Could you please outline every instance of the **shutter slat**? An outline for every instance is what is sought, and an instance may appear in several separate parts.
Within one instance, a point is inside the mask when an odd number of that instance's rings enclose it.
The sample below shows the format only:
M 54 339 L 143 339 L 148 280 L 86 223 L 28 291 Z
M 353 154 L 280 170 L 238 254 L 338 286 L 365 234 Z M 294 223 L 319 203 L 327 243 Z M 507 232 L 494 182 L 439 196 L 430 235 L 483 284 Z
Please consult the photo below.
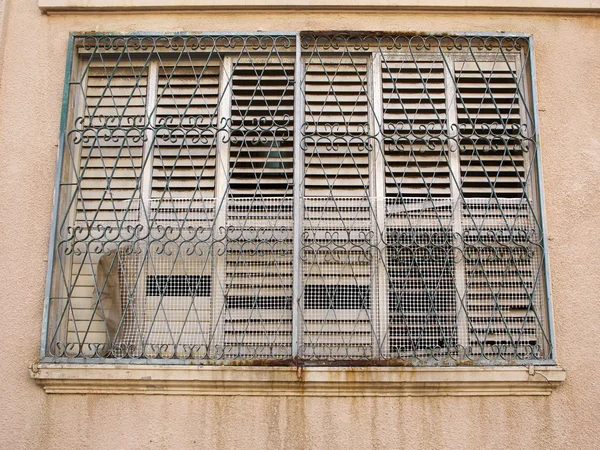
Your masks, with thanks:
M 172 134 L 164 130 L 158 130 L 154 152 L 152 194 L 154 198 L 162 197 L 168 199 L 197 199 L 214 197 L 216 142 L 214 137 L 217 118 L 218 92 L 220 65 L 217 60 L 208 60 L 201 58 L 185 61 L 166 58 L 159 64 L 156 118 L 157 125 L 164 124 L 168 127 L 180 127 Z M 206 128 L 205 131 L 192 128 L 185 129 L 193 123 Z
M 493 192 L 496 196 L 519 197 L 523 195 L 525 176 L 524 156 L 520 146 L 523 137 L 516 136 L 511 124 L 519 125 L 524 121 L 521 115 L 519 86 L 516 81 L 516 62 L 512 61 L 495 62 L 491 61 L 471 62 L 455 62 L 455 75 L 457 82 L 457 95 L 458 123 L 461 128 L 461 170 L 463 194 L 469 197 L 491 197 Z
M 386 137 L 384 144 L 384 157 L 386 161 L 386 197 L 421 196 L 450 196 L 450 184 L 449 169 L 445 147 L 435 139 L 435 135 L 446 129 L 446 110 L 444 92 L 444 61 L 389 61 L 383 60 L 382 65 L 383 99 L 383 132 Z M 433 137 L 434 151 L 420 146 L 425 140 L 419 136 Z M 427 133 L 418 127 L 422 124 L 426 125 Z
M 147 120 L 145 107 L 147 79 L 147 67 L 135 60 L 122 59 L 116 66 L 117 61 L 109 58 L 105 61 L 92 61 L 89 68 L 82 115 L 85 128 L 83 135 L 85 139 L 81 144 L 81 156 L 79 160 L 79 190 L 77 194 L 76 223 L 82 227 L 93 226 L 97 223 L 112 222 L 123 218 L 122 209 L 126 207 L 127 201 L 140 196 L 136 191 L 141 170 L 141 158 L 143 151 L 143 141 L 132 136 L 142 137 L 139 131 L 128 133 L 127 129 L 134 123 L 138 126 L 144 126 Z M 121 127 L 112 133 L 107 127 Z M 130 211 L 129 216 L 136 215 Z
M 526 346 L 534 346 L 538 343 L 536 315 L 540 306 L 538 297 L 533 295 L 535 278 L 540 256 L 537 246 L 529 242 L 537 242 L 537 238 L 531 235 L 531 231 L 534 227 L 529 209 L 525 200 L 502 199 L 493 201 L 472 199 L 468 200 L 463 210 L 463 232 L 465 236 L 465 264 L 466 284 L 465 303 L 469 320 L 469 343 L 476 355 L 495 355 L 503 351 L 528 353 Z M 496 187 L 496 195 L 505 194 L 508 190 Z M 507 226 L 516 238 L 512 238 L 508 235 Z M 523 242 L 518 242 L 521 235 Z
M 351 197 L 368 195 L 369 184 L 368 165 L 368 154 L 363 147 L 368 138 L 366 132 L 368 123 L 367 70 L 366 59 L 362 57 L 332 57 L 308 59 L 305 66 L 306 76 L 305 84 L 306 96 L 304 137 L 305 153 L 305 196 L 318 196 L 329 195 L 339 197 Z
M 293 127 L 294 105 L 293 93 L 294 77 L 293 62 L 274 58 L 258 59 L 251 64 L 242 62 L 235 64 L 231 80 L 232 90 L 232 124 L 234 128 L 232 135 L 239 139 L 230 145 L 230 171 L 229 194 L 238 197 L 269 196 L 291 196 L 293 187 Z

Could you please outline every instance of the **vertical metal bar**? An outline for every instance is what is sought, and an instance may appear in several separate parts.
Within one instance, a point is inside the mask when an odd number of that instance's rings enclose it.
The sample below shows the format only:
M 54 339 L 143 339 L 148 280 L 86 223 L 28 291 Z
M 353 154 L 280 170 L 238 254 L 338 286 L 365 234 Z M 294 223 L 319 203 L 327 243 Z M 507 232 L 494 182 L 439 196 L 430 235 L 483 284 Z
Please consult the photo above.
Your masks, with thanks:
M 524 61 L 530 61 L 526 57 L 525 52 L 528 48 L 522 48 L 518 55 L 513 62 L 515 63 L 515 83 L 517 87 L 518 103 L 520 122 L 520 126 L 527 130 L 535 130 L 535 126 L 529 111 L 528 99 L 531 99 L 531 88 L 527 80 L 528 70 L 523 68 Z M 540 214 L 535 209 L 538 206 L 536 201 L 537 197 L 537 187 L 535 185 L 537 177 L 535 169 L 536 164 L 533 158 L 528 158 L 526 153 L 523 158 L 524 181 L 523 192 L 515 214 L 514 224 L 516 225 L 521 215 L 522 202 L 526 203 L 528 207 L 534 208 L 534 219 L 537 225 L 541 223 L 536 221 Z M 533 303 L 534 294 L 538 292 L 541 286 L 545 286 L 545 275 L 537 273 L 540 276 L 535 276 L 535 260 L 529 261 L 529 266 L 532 271 L 533 290 L 531 291 L 530 304 L 525 314 L 529 315 L 533 309 L 534 316 L 538 316 L 538 312 L 542 314 L 541 323 L 546 320 L 545 313 L 545 309 L 541 311 L 537 304 Z M 513 342 L 518 343 L 522 340 L 523 327 L 517 336 L 513 337 Z M 548 350 L 545 340 L 546 334 L 544 329 L 544 335 L 541 339 L 545 350 Z M 545 235 L 542 227 L 540 235 Z M 536 331 L 536 337 L 540 333 Z M 530 210 L 527 215 L 530 216 Z
M 140 217 L 143 225 L 149 232 L 151 224 L 150 215 L 151 208 L 154 150 L 156 135 L 155 131 L 156 121 L 158 81 L 158 61 L 152 61 L 149 65 L 147 83 L 146 104 L 147 118 L 148 122 L 145 131 L 145 140 L 143 148 L 144 159 L 142 172 L 141 187 L 141 208 L 140 213 L 144 217 Z
M 541 153 L 540 132 L 537 94 L 536 85 L 536 71 L 534 41 L 533 36 L 529 36 L 530 68 L 530 75 L 531 97 L 533 119 L 535 130 L 536 160 L 535 162 L 537 170 L 537 185 L 540 217 L 540 221 L 542 228 L 542 240 L 544 255 L 544 272 L 547 315 L 548 333 L 550 344 L 550 349 L 549 358 L 552 362 L 556 362 L 556 347 L 554 325 L 554 317 L 552 303 L 549 251 L 547 232 L 546 218 L 543 177 Z
M 83 149 L 83 139 L 68 152 L 66 150 L 63 156 L 63 172 L 61 176 L 61 182 L 70 187 L 62 190 L 59 196 L 59 210 L 60 222 L 56 233 L 59 237 L 63 229 L 76 223 L 79 198 L 72 202 L 69 211 L 61 211 L 60 206 L 68 205 L 75 190 L 81 189 L 81 184 L 73 183 L 74 179 L 79 173 L 81 161 L 81 153 Z M 72 300 L 71 296 L 74 287 L 72 278 L 75 255 L 72 251 L 69 255 L 63 255 L 64 259 L 61 265 L 63 278 L 70 284 L 53 282 L 53 288 L 57 303 L 49 312 L 49 321 L 56 324 L 57 328 L 52 334 L 52 339 L 48 345 L 52 345 L 57 336 L 64 336 L 67 343 L 69 324 L 69 311 L 73 309 L 68 306 Z M 79 86 L 75 93 L 71 93 L 69 102 L 71 109 L 68 116 L 67 124 L 74 124 L 76 119 L 85 116 L 87 84 L 88 80 L 88 72 L 83 79 L 80 79 Z M 80 58 L 73 58 L 71 73 L 80 76 L 82 71 Z M 65 141 L 65 150 L 69 147 L 69 143 Z M 56 254 L 56 258 L 60 262 L 61 255 Z M 72 86 L 77 86 L 79 83 L 71 82 Z M 60 326 L 57 325 L 60 320 Z M 58 318 L 62 316 L 62 320 Z
M 293 294 L 292 317 L 292 355 L 294 359 L 300 357 L 300 351 L 302 344 L 302 305 L 301 298 L 303 290 L 303 268 L 301 255 L 302 249 L 302 233 L 304 214 L 304 154 L 302 144 L 302 132 L 305 112 L 304 108 L 303 79 L 304 65 L 302 59 L 300 34 L 296 34 L 296 51 L 294 77 L 294 155 L 293 159 L 294 169 L 294 219 L 293 242 Z
M 383 100 L 382 77 L 382 61 L 381 54 L 374 53 L 371 60 L 369 75 L 369 88 L 372 108 L 369 112 L 369 126 L 372 137 L 372 148 L 370 156 L 370 185 L 371 203 L 374 207 L 374 213 L 372 227 L 377 245 L 377 254 L 375 255 L 373 284 L 376 288 L 377 297 L 372 299 L 373 308 L 372 319 L 375 323 L 376 333 L 374 337 L 375 355 L 380 358 L 388 354 L 389 335 L 388 330 L 389 323 L 385 239 L 386 232 L 385 215 L 386 200 L 385 183 L 385 176 L 383 128 Z
M 213 300 L 211 318 L 212 331 L 209 344 L 214 355 L 215 345 L 219 343 L 223 334 L 223 319 L 221 315 L 225 305 L 226 275 L 225 247 L 222 254 L 218 254 L 217 245 L 226 246 L 227 200 L 229 180 L 231 117 L 233 58 L 228 56 L 223 58 L 219 79 L 220 102 L 218 108 L 218 123 L 220 128 L 217 134 L 216 151 L 215 192 L 215 213 L 213 232 L 213 259 L 212 284 Z
M 143 147 L 143 154 L 140 193 L 141 196 L 139 208 L 139 213 L 140 221 L 147 233 L 147 242 L 140 242 L 142 250 L 139 262 L 142 267 L 138 267 L 139 272 L 138 284 L 135 290 L 137 299 L 141 301 L 139 305 L 132 305 L 134 312 L 139 307 L 145 305 L 146 293 L 146 279 L 149 265 L 151 233 L 152 222 L 151 217 L 152 186 L 154 167 L 154 150 L 156 138 L 156 132 L 155 128 L 156 124 L 158 80 L 158 61 L 151 61 L 148 67 L 146 99 L 146 104 L 147 122 L 145 132 L 145 139 Z M 137 311 L 141 315 L 139 319 L 146 329 L 146 319 L 145 312 Z M 141 345 L 143 346 L 147 340 L 150 333 L 151 324 L 146 331 L 148 333 Z
M 523 49 L 515 60 L 515 81 L 518 91 L 522 90 L 522 94 L 518 96 L 518 104 L 520 120 L 520 125 L 526 127 L 526 129 L 534 129 L 534 125 L 531 120 L 530 116 L 526 113 L 529 109 L 526 103 L 527 99 L 531 98 L 531 91 L 528 86 L 525 76 L 522 72 L 522 66 L 524 59 Z M 531 174 L 532 166 L 535 167 L 535 163 L 527 158 L 524 158 L 524 166 L 525 180 L 527 180 L 528 174 Z M 535 198 L 535 193 L 530 183 L 528 183 L 524 190 L 525 200 L 529 198 Z
M 61 114 L 57 159 L 55 173 L 55 178 L 52 215 L 50 231 L 46 281 L 42 319 L 42 333 L 40 345 L 40 359 L 45 356 L 47 344 L 49 320 L 50 300 L 52 293 L 55 253 L 60 197 L 60 190 L 64 157 L 66 140 L 65 136 L 69 113 L 70 93 L 70 85 L 74 55 L 74 44 L 75 36 L 71 33 L 69 37 L 63 89 L 63 98 Z
M 468 344 L 468 328 L 466 308 L 466 271 L 462 239 L 462 225 L 463 203 L 461 192 L 461 175 L 459 145 L 456 139 L 448 139 L 447 149 L 450 168 L 450 182 L 453 222 L 453 232 L 458 238 L 454 247 L 454 270 L 456 293 L 457 344 L 465 348 Z M 455 59 L 446 55 L 448 63 L 444 67 L 447 118 L 447 131 L 450 138 L 454 128 L 458 132 L 457 95 L 455 80 Z
M 78 91 L 73 95 L 71 104 L 73 109 L 72 113 L 69 118 L 69 123 L 77 118 L 85 116 L 87 93 L 87 87 L 89 76 L 89 69 L 88 72 L 80 82 Z M 71 160 L 71 165 L 74 171 L 80 169 L 81 159 L 81 155 L 83 148 L 83 142 L 79 142 L 72 151 L 70 156 Z M 66 220 L 62 221 L 63 224 L 71 225 L 76 221 L 77 207 L 78 199 L 72 203 L 69 213 L 68 211 Z M 72 69 L 73 73 L 77 73 L 80 74 L 82 70 L 79 59 L 74 59 Z M 66 183 L 73 183 L 73 172 L 66 181 Z M 67 201 L 70 199 L 65 196 L 61 201 Z M 73 192 L 69 192 L 68 197 L 72 196 Z M 69 163 L 64 160 L 65 165 Z

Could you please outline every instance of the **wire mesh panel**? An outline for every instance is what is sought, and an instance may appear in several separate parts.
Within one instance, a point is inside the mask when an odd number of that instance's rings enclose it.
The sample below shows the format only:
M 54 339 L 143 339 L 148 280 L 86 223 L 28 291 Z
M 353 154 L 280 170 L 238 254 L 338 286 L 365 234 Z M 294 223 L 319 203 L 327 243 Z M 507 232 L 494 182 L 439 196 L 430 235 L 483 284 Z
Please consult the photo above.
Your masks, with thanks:
M 304 226 L 302 240 L 303 285 L 302 306 L 303 339 L 302 356 L 311 359 L 341 359 L 370 358 L 374 356 L 375 322 L 372 317 L 372 277 L 376 255 L 373 246 L 370 203 L 368 199 L 310 197 L 305 199 Z
M 530 50 L 527 38 L 504 36 L 425 36 L 307 33 L 294 36 L 275 35 L 75 36 L 74 63 L 70 74 L 67 127 L 64 131 L 56 206 L 56 231 L 44 354 L 49 360 L 139 361 L 220 362 L 317 364 L 355 361 L 424 365 L 537 363 L 552 360 L 545 255 L 538 183 L 538 148 L 531 97 Z
M 448 199 L 391 198 L 386 200 L 386 242 L 385 269 L 388 280 L 388 298 L 389 324 L 387 333 L 388 357 L 426 359 L 433 356 L 439 358 L 450 355 L 456 348 L 458 338 L 457 315 L 458 311 L 455 266 L 452 202 Z
M 540 289 L 541 277 L 541 252 L 539 234 L 528 210 L 528 206 L 523 199 L 510 199 L 492 200 L 474 199 L 466 202 L 463 209 L 464 258 L 466 285 L 464 302 L 469 321 L 469 348 L 473 353 L 472 357 L 495 359 L 539 358 L 540 345 L 546 338 L 543 333 L 546 318 L 540 313 L 543 309 Z
M 216 319 L 222 323 L 223 333 L 222 349 L 226 358 L 260 359 L 267 358 L 291 359 L 292 325 L 293 242 L 292 238 L 293 208 L 292 200 L 277 197 L 268 199 L 236 198 L 228 201 L 227 225 L 228 231 L 225 253 L 224 305 L 221 316 Z
M 150 204 L 152 223 L 149 239 L 141 244 L 146 247 L 141 255 L 143 259 L 135 262 L 142 268 L 137 285 L 139 302 L 143 307 L 143 329 L 136 339 L 141 345 L 142 354 L 148 357 L 205 357 L 209 353 L 212 328 L 212 279 L 215 256 L 212 234 L 215 212 L 215 199 L 188 200 L 184 198 L 175 200 L 155 199 Z

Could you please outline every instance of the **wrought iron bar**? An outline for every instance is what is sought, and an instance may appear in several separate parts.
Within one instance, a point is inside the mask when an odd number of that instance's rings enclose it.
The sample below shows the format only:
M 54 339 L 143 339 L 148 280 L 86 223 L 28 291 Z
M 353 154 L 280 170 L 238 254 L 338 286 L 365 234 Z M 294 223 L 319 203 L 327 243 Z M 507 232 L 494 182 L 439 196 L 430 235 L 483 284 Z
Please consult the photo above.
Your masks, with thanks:
M 83 109 L 71 108 L 66 87 L 63 138 L 59 160 L 45 318 L 42 354 L 49 360 L 224 362 L 268 360 L 274 363 L 349 362 L 417 364 L 531 364 L 551 361 L 554 356 L 538 133 L 531 40 L 523 35 L 412 36 L 335 33 L 221 35 L 75 35 L 69 51 L 78 68 L 67 67 L 67 80 L 78 79 Z M 58 314 L 48 314 L 54 304 Z

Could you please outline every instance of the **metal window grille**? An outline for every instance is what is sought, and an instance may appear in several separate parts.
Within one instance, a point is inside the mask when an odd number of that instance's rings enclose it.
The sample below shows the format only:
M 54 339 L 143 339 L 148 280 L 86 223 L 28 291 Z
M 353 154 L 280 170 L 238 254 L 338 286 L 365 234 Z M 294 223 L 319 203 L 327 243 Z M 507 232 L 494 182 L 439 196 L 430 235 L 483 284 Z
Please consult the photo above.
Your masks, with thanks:
M 303 33 L 292 35 L 73 35 L 68 61 L 42 350 L 43 358 L 54 361 L 160 361 L 204 363 L 265 360 L 279 363 L 346 362 L 423 365 L 545 363 L 553 359 L 546 249 L 543 227 L 531 42 L 525 36 L 426 36 Z

